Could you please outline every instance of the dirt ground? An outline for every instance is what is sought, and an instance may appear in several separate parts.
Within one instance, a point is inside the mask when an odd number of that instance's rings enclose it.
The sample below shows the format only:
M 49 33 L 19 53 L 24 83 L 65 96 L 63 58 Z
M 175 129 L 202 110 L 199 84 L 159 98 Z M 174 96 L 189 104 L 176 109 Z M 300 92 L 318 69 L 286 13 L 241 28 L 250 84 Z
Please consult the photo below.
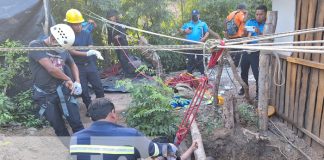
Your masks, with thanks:
M 258 140 L 251 134 L 244 134 L 242 130 L 246 129 L 252 132 L 257 132 L 256 127 L 242 124 L 237 125 L 234 130 L 230 131 L 221 127 L 217 120 L 222 112 L 222 108 L 205 105 L 200 108 L 198 124 L 201 131 L 206 155 L 215 159 L 224 160 L 282 160 L 286 159 L 293 160 L 300 160 L 307 159 L 283 139 L 277 131 L 270 124 L 270 130 L 268 133 L 268 141 Z M 27 128 L 17 125 L 12 127 L 0 129 L 0 160 L 27 160 L 31 159 L 36 160 L 58 160 L 69 159 L 68 152 L 68 148 L 64 144 L 68 144 L 69 140 L 68 137 L 62 140 L 58 139 L 55 135 L 51 127 L 46 127 L 41 129 Z M 276 119 L 272 118 L 277 127 L 283 132 L 294 145 L 301 149 L 314 160 L 324 160 L 324 151 L 316 151 L 308 146 L 304 140 L 297 137 L 287 126 Z M 240 87 L 237 82 L 232 82 L 233 77 L 230 70 L 225 68 L 223 72 L 222 80 L 220 86 L 220 91 L 221 95 L 231 93 L 237 97 L 238 104 L 243 103 L 243 97 L 236 95 Z M 131 100 L 129 94 L 120 94 L 110 93 L 105 95 L 112 100 L 116 107 L 118 113 L 123 114 Z M 86 108 L 81 104 L 80 112 L 85 128 L 91 124 L 91 120 L 85 116 Z M 255 82 L 251 73 L 248 81 L 251 81 L 250 88 L 250 96 L 255 97 Z M 210 80 L 211 85 L 214 80 Z M 124 120 L 120 120 L 121 125 Z
M 0 160 L 62 160 L 69 159 L 69 152 L 67 147 L 66 147 L 69 143 L 69 137 L 59 139 L 55 136 L 54 131 L 51 127 L 45 127 L 41 129 L 29 128 L 22 127 L 18 125 L 8 128 L 0 128 Z M 110 93 L 104 95 L 113 101 L 112 102 L 115 104 L 116 112 L 122 114 L 123 114 L 131 100 L 129 94 L 121 94 Z M 86 110 L 80 98 L 78 100 L 80 103 L 80 111 L 81 119 L 85 127 L 88 127 L 91 123 L 91 119 L 85 116 Z M 120 122 L 121 124 L 123 120 L 121 118 Z

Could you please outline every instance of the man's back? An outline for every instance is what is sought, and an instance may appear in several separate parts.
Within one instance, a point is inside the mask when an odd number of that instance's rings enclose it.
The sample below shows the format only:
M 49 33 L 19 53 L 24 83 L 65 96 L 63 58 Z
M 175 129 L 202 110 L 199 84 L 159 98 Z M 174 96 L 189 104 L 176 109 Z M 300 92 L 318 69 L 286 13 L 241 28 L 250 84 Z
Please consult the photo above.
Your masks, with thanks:
M 105 121 L 96 121 L 88 128 L 74 134 L 71 141 L 70 151 L 73 155 L 77 155 L 77 157 L 73 157 L 74 159 L 83 160 L 91 159 L 91 157 L 99 157 L 110 160 L 117 159 L 121 157 L 125 157 L 127 159 L 135 159 L 140 158 L 140 152 L 139 150 L 146 152 L 148 152 L 148 146 L 150 145 L 150 141 L 149 141 L 139 132 L 135 129 L 131 128 L 126 128 L 116 124 Z M 88 153 L 77 153 L 81 149 Z M 141 156 L 146 156 L 142 155 L 141 151 Z M 148 158 L 148 153 L 146 155 Z M 78 147 L 75 146 L 78 145 Z
M 238 28 L 237 33 L 233 35 L 229 36 L 229 38 L 239 38 L 243 36 L 244 34 L 245 21 L 244 23 L 245 16 L 244 13 L 241 11 L 234 11 L 230 13 L 227 17 L 227 21 L 229 21 L 234 18 L 234 21 Z

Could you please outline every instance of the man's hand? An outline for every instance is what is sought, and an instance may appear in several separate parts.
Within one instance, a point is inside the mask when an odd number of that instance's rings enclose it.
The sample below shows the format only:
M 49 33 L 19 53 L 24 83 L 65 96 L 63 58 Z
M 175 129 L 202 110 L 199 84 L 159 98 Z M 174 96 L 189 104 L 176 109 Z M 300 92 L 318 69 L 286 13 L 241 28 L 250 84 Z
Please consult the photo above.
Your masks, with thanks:
M 114 37 L 117 41 L 120 37 L 120 35 L 117 35 Z
M 204 38 L 200 38 L 202 39 L 199 41 L 204 42 L 206 41 L 206 38 L 202 37 Z
M 98 59 L 103 60 L 104 60 L 104 59 L 99 51 L 95 50 L 88 50 L 90 51 L 86 52 L 88 57 L 89 56 L 95 55 Z
M 183 32 L 186 34 L 191 34 L 192 33 L 192 29 L 187 28 L 187 30 L 186 28 Z
M 73 90 L 73 84 L 72 80 L 67 80 L 69 81 L 65 81 L 64 84 L 68 89 Z
M 74 82 L 73 84 L 73 88 L 71 92 L 72 95 L 81 95 L 82 93 L 82 88 L 80 83 L 78 82 Z
M 190 147 L 190 149 L 194 150 L 198 149 L 198 142 L 196 141 L 194 141 Z
M 97 25 L 94 20 L 90 19 L 89 18 L 88 22 L 94 25 L 95 29 L 97 26 Z

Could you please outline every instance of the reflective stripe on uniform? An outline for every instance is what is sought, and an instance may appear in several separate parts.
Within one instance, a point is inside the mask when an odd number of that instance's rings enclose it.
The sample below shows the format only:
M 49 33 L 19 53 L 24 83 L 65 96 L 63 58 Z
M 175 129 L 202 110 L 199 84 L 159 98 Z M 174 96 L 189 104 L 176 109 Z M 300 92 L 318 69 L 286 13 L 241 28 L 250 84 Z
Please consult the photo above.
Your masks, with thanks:
M 154 143 L 154 154 L 152 155 L 153 157 L 158 156 L 160 152 L 159 151 L 158 145 Z
M 135 150 L 134 147 L 128 146 L 113 146 L 95 145 L 71 145 L 70 148 L 70 153 L 91 153 L 108 154 L 135 154 Z

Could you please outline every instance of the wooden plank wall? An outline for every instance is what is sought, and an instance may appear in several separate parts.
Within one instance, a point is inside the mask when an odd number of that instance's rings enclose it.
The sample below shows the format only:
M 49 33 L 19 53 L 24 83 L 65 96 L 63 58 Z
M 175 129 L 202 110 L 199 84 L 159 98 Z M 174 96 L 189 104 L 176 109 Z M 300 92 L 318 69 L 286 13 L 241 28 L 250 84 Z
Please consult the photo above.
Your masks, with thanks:
M 310 145 L 320 149 L 324 149 L 324 146 L 316 142 L 317 140 L 312 139 L 309 135 L 317 137 L 324 142 L 324 103 L 323 105 L 324 97 L 324 70 L 317 67 L 312 67 L 290 61 L 281 57 L 282 69 L 283 74 L 279 78 L 280 81 L 285 81 L 284 86 L 276 86 L 272 83 L 270 94 L 271 94 L 271 98 L 270 103 L 276 107 L 278 117 L 288 125 L 299 137 L 303 137 L 308 143 Z M 296 25 L 295 23 L 296 30 L 318 27 L 323 27 L 324 21 L 324 0 L 296 0 Z M 292 57 L 324 64 L 324 55 L 316 54 L 293 53 Z M 295 36 L 295 41 L 323 40 L 324 36 L 323 32 L 317 32 L 319 33 Z M 275 74 L 273 65 L 270 73 Z

